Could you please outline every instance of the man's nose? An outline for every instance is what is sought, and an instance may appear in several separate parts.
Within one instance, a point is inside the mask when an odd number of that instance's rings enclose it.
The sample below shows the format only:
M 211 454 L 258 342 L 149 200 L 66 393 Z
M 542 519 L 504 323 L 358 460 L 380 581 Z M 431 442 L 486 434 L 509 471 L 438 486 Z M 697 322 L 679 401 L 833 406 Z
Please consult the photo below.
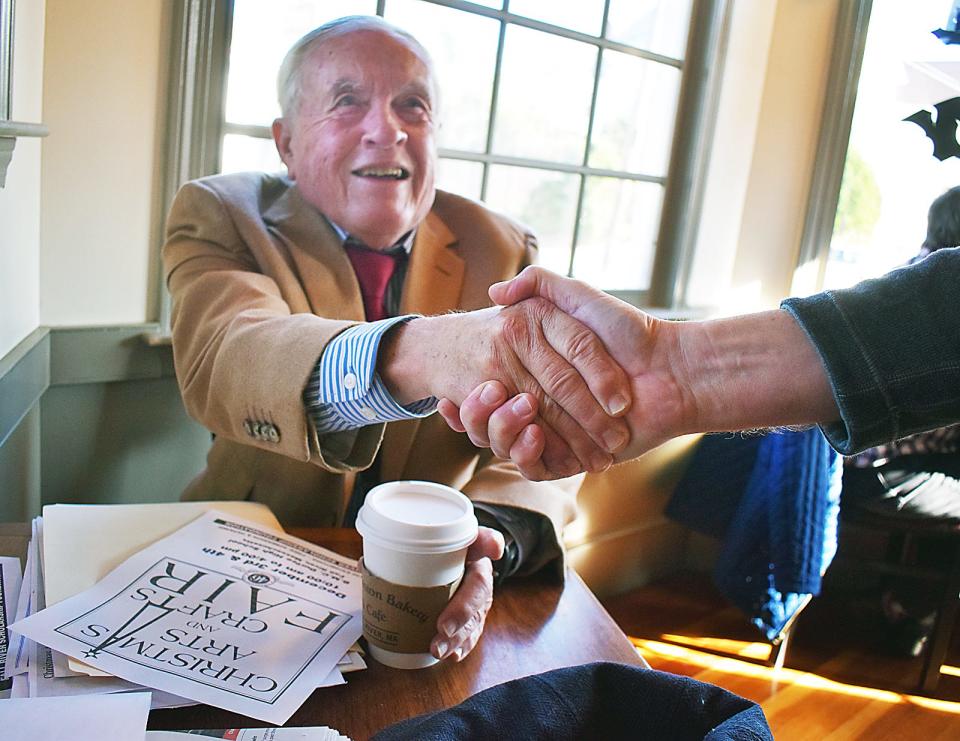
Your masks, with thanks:
M 402 121 L 396 114 L 392 106 L 387 103 L 377 103 L 370 106 L 364 121 L 364 130 L 363 139 L 364 143 L 372 146 L 386 148 L 395 146 L 406 141 L 408 137 Z

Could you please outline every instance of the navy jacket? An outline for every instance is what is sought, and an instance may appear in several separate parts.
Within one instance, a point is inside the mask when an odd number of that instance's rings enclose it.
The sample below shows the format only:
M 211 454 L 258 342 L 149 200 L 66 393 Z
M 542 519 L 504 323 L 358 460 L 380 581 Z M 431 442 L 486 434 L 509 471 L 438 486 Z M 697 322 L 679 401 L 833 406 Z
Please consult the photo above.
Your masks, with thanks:
M 960 421 L 960 312 L 955 302 L 960 294 L 960 248 L 938 250 L 922 261 L 844 290 L 827 291 L 805 298 L 789 298 L 780 306 L 794 316 L 816 347 L 825 366 L 842 419 L 837 423 L 821 427 L 827 438 L 840 453 L 847 455 L 918 432 Z

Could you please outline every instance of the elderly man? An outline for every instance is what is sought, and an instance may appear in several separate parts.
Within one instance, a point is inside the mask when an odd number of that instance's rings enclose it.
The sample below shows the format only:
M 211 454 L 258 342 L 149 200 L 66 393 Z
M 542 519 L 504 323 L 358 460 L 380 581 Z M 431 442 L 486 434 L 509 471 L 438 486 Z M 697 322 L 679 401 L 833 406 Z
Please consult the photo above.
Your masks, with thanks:
M 573 516 L 578 479 L 558 484 L 526 482 L 513 465 L 477 449 L 431 414 L 440 395 L 458 401 L 488 376 L 536 399 L 558 471 L 603 470 L 628 440 L 627 425 L 614 417 L 625 412 L 631 400 L 627 378 L 588 329 L 540 298 L 507 309 L 489 308 L 488 285 L 515 275 L 535 257 L 536 241 L 525 229 L 475 203 L 434 189 L 437 90 L 428 55 L 414 38 L 375 17 L 350 17 L 325 25 L 302 38 L 287 55 L 277 80 L 283 117 L 273 123 L 274 139 L 289 176 L 247 173 L 206 178 L 183 186 L 170 212 L 163 260 L 173 301 L 173 345 L 178 379 L 187 410 L 216 435 L 203 472 L 187 487 L 186 499 L 249 499 L 267 503 L 286 525 L 350 525 L 366 491 L 378 481 L 422 478 L 458 487 L 472 499 L 484 529 L 468 555 L 468 575 L 440 619 L 432 650 L 440 658 L 460 659 L 476 645 L 492 598 L 492 560 L 500 559 L 499 576 L 562 564 L 561 529 Z

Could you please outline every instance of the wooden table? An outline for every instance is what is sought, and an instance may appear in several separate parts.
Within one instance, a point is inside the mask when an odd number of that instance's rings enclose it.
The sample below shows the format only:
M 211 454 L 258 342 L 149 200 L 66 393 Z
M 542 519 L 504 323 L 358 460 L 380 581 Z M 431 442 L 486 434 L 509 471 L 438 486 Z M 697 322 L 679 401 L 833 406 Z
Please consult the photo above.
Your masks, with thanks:
M 459 664 L 444 662 L 422 670 L 409 671 L 388 668 L 367 657 L 368 669 L 346 675 L 348 684 L 317 690 L 289 720 L 287 726 L 327 725 L 357 741 L 365 739 L 390 724 L 420 714 L 449 707 L 488 687 L 521 677 L 557 668 L 598 661 L 612 661 L 647 666 L 621 631 L 575 572 L 570 570 L 563 586 L 542 576 L 510 580 L 498 591 L 479 645 Z M 156 711 L 150 715 L 149 729 L 263 727 L 265 723 L 204 705 Z M 353 529 L 292 529 L 290 533 L 356 559 L 360 554 L 360 539 Z

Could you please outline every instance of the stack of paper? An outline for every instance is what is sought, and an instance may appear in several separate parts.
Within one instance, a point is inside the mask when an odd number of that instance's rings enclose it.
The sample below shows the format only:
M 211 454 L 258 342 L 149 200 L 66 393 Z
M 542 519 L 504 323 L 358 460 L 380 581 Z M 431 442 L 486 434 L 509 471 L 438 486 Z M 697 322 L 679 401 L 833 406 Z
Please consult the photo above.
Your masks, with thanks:
M 365 667 L 355 643 L 361 634 L 360 579 L 356 562 L 287 535 L 266 507 L 246 502 L 98 506 L 49 505 L 36 520 L 18 598 L 5 675 L 12 678 L 12 697 L 36 697 L 152 690 L 154 708 L 203 702 L 281 725 L 317 687 L 343 683 L 342 673 Z

